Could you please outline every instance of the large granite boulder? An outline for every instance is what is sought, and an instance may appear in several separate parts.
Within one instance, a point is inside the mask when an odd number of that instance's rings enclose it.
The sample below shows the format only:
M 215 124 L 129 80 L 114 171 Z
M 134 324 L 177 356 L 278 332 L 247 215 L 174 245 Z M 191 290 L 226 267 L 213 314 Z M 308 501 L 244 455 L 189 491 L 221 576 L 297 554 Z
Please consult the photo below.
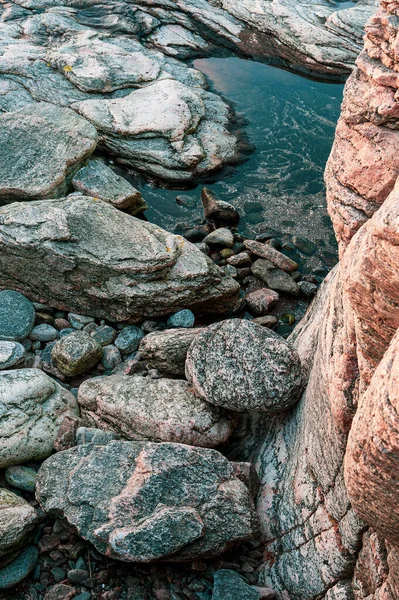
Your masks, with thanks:
M 38 369 L 21 369 L 0 372 L 0 437 L 2 441 L 0 448 L 0 468 L 45 458 L 51 454 L 58 431 L 64 416 L 78 416 L 79 412 L 75 397 L 54 380 Z
M 241 412 L 254 410 L 272 415 L 286 410 L 295 404 L 300 394 L 302 381 L 300 360 L 295 350 L 282 338 L 274 332 L 246 320 L 232 319 L 211 325 L 196 336 L 188 351 L 186 363 L 186 374 L 196 393 L 205 400 L 215 405 Z
M 23 546 L 27 544 L 32 536 L 35 526 L 39 521 L 38 513 L 26 500 L 6 489 L 0 489 L 0 568 L 14 558 L 16 553 L 20 551 Z
M 234 476 L 230 463 L 218 451 L 168 443 L 155 444 L 151 443 L 114 441 L 104 446 L 82 445 L 56 454 L 44 462 L 38 474 L 37 487 L 37 498 L 47 513 L 63 517 L 76 528 L 80 535 L 92 543 L 99 552 L 126 562 L 149 562 L 159 560 L 188 561 L 201 557 L 217 555 L 233 545 L 250 539 L 255 531 L 250 494 L 245 485 Z
M 237 301 L 239 286 L 198 249 L 181 237 L 166 232 L 159 227 L 127 215 L 102 201 L 78 195 L 72 195 L 64 199 L 15 204 L 0 208 L 0 277 L 2 286 L 20 290 L 32 299 L 47 303 L 60 309 L 117 321 L 140 321 L 143 317 L 163 315 L 188 307 L 207 312 L 223 312 L 234 307 Z M 34 263 L 40 263 L 40 269 L 31 269 Z
M 214 447 L 226 441 L 233 431 L 236 422 L 234 417 L 226 415 L 223 410 L 212 406 L 194 395 L 186 381 L 167 379 L 155 379 L 139 376 L 117 376 L 94 378 L 86 381 L 79 388 L 78 400 L 83 418 L 91 425 L 101 429 L 110 430 L 130 440 L 144 440 L 182 443 L 195 446 Z
M 157 331 L 150 333 L 141 340 L 139 349 L 141 357 L 152 367 L 165 374 L 176 376 L 184 376 L 185 372 L 185 363 L 188 350 L 195 337 L 203 330 L 199 328 L 178 328 L 162 331 Z
M 97 142 L 97 132 L 91 124 L 71 110 L 43 102 L 39 103 L 29 104 L 15 112 L 7 113 L 0 116 L 0 205 L 17 200 L 26 200 L 59 197 L 66 194 L 73 175 L 95 149 Z

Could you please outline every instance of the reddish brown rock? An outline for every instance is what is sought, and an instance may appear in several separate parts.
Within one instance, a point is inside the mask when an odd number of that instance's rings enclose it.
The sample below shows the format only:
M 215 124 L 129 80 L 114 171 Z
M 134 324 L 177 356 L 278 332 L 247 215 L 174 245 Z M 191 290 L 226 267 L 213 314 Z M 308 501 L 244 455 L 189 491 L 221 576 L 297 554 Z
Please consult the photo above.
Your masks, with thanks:
M 246 295 L 246 299 L 249 311 L 256 316 L 262 316 L 267 314 L 276 303 L 279 299 L 279 294 L 276 292 L 267 288 L 262 288 L 259 290 L 253 291 Z
M 298 264 L 291 259 L 275 249 L 272 246 L 251 240 L 244 240 L 244 247 L 251 252 L 261 258 L 268 260 L 276 267 L 284 271 L 292 272 L 298 269 Z

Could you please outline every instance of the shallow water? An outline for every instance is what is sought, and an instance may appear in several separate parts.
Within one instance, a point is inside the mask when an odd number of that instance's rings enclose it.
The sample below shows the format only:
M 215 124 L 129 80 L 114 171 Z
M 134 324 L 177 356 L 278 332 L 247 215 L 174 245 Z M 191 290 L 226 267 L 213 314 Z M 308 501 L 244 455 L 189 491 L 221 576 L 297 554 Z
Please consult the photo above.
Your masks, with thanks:
M 274 229 L 281 241 L 290 243 L 292 234 L 303 237 L 318 245 L 313 257 L 306 254 L 299 257 L 305 271 L 323 265 L 330 267 L 335 261 L 336 247 L 331 225 L 326 208 L 323 172 L 333 141 L 335 125 L 339 115 L 343 89 L 342 85 L 317 82 L 267 65 L 237 58 L 212 58 L 195 61 L 194 65 L 208 77 L 211 89 L 220 93 L 231 103 L 235 110 L 248 120 L 248 124 L 243 128 L 249 140 L 256 148 L 246 162 L 216 176 L 209 186 L 223 199 L 234 204 L 242 215 L 240 230 L 251 237 L 269 228 Z M 131 181 L 140 188 L 150 208 L 146 213 L 148 219 L 172 231 L 179 222 L 191 225 L 200 222 L 202 213 L 199 198 L 201 186 L 185 192 L 158 188 L 134 177 Z M 178 193 L 190 196 L 195 207 L 189 208 L 178 205 L 175 200 Z M 250 212 L 255 208 L 247 202 L 261 203 L 258 212 Z

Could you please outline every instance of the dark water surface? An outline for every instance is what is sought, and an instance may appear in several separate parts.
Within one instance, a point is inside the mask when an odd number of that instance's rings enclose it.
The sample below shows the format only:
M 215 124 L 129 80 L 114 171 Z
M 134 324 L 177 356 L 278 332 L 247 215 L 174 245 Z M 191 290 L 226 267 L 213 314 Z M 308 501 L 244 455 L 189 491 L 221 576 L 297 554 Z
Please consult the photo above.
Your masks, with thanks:
M 336 247 L 331 225 L 326 208 L 323 172 L 331 147 L 342 100 L 343 86 L 313 81 L 274 67 L 238 58 L 209 58 L 195 61 L 194 66 L 208 77 L 210 88 L 225 97 L 237 112 L 247 119 L 248 123 L 243 128 L 249 140 L 256 148 L 246 162 L 216 176 L 209 186 L 223 199 L 232 203 L 238 208 L 242 216 L 240 227 L 243 233 L 252 237 L 270 228 L 276 230 L 281 241 L 290 243 L 293 235 L 308 239 L 318 246 L 312 258 L 306 252 L 301 261 L 306 263 L 306 270 L 324 264 L 328 267 L 334 262 Z M 199 197 L 201 187 L 184 192 L 157 188 L 138 180 L 132 181 L 140 188 L 150 208 L 146 213 L 148 220 L 171 230 L 179 223 L 193 225 L 201 219 L 202 212 Z M 189 208 L 178 205 L 175 200 L 178 193 L 190 196 L 195 207 Z

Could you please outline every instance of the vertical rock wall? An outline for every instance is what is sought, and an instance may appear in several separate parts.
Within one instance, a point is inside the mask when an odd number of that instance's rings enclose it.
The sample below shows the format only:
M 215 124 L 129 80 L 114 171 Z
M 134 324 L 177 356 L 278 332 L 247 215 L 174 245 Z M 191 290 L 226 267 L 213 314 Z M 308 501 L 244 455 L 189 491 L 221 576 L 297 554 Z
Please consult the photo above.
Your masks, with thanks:
M 309 600 L 319 598 L 331 600 L 391 600 L 399 598 L 399 380 L 399 243 L 399 126 L 399 2 L 384 3 L 366 26 L 365 46 L 348 81 L 334 145 L 326 170 L 328 204 L 340 248 L 341 262 L 324 283 L 314 304 L 292 337 L 308 374 L 308 384 L 301 401 L 293 413 L 271 423 L 253 422 L 254 436 L 263 440 L 257 459 L 262 485 L 258 504 L 266 541 L 264 581 L 278 589 L 286 600 Z

